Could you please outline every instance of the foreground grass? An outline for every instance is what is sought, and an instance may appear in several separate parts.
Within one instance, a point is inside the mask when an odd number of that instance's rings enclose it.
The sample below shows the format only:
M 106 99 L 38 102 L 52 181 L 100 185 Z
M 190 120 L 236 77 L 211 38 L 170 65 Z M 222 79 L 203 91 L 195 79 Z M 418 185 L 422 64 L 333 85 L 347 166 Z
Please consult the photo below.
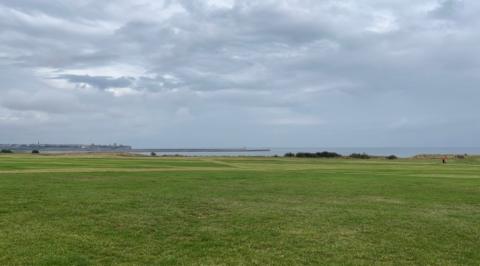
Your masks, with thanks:
M 0 157 L 0 264 L 88 265 L 93 264 L 318 264 L 428 264 L 445 265 L 460 264 L 479 265 L 480 258 L 480 160 L 476 158 L 451 162 L 443 166 L 436 160 L 334 160 L 267 158 L 152 158 L 103 155 L 56 156 L 9 155 Z

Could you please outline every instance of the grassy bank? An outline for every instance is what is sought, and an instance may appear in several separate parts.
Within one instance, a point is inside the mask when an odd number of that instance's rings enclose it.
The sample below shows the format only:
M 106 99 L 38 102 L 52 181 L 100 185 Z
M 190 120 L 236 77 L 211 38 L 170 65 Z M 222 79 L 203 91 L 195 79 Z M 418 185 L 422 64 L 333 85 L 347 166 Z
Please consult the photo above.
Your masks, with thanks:
M 446 166 L 434 159 L 371 160 L 274 158 L 166 158 L 95 155 L 44 156 L 43 155 L 0 155 L 0 264 L 90 265 L 95 264 L 315 264 L 325 263 L 348 264 L 434 264 L 438 265 L 461 264 L 479 265 L 480 261 L 480 158 L 450 160 Z

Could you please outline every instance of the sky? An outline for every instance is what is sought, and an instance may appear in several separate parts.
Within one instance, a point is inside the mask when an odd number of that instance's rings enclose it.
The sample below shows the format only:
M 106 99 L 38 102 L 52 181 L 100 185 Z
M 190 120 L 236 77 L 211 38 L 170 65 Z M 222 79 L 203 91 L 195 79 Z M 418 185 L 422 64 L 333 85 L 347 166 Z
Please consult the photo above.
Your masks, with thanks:
M 480 0 L 156 0 L 123 0 L 109 1 L 79 0 L 1 0 L 0 5 L 0 143 L 121 143 L 141 147 L 420 147 L 480 146 Z

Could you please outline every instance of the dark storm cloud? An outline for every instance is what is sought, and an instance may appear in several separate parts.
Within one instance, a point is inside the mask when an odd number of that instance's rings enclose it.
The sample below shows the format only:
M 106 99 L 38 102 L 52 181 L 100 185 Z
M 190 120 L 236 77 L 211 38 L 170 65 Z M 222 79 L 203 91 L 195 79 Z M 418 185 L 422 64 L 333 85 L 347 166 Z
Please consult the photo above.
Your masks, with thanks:
M 88 85 L 96 88 L 103 89 L 123 87 L 128 87 L 132 85 L 134 78 L 129 77 L 111 78 L 113 77 L 103 76 L 77 75 L 73 75 L 61 75 L 55 78 L 59 79 L 63 79 L 75 84 L 84 85 Z
M 45 137 L 44 141 L 79 142 L 129 142 L 134 145 L 159 146 L 231 146 L 240 145 L 277 146 L 446 145 L 480 145 L 469 136 L 479 133 L 478 91 L 480 60 L 478 31 L 480 4 L 472 0 L 383 1 L 379 0 L 342 1 L 284 0 L 242 0 L 88 1 L 57 1 L 7 0 L 0 4 L 0 128 L 8 140 L 19 136 L 18 142 Z M 27 132 L 16 135 L 28 124 L 36 124 L 43 136 L 33 136 Z

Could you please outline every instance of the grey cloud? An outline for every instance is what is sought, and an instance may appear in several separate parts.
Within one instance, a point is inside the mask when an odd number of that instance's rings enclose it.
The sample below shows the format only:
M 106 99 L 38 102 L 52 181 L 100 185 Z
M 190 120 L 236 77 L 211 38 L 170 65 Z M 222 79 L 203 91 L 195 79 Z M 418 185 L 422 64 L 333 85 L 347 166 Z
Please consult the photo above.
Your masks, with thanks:
M 438 18 L 446 19 L 450 19 L 455 18 L 464 7 L 464 3 L 463 0 L 443 0 L 441 1 L 440 1 L 439 5 L 436 9 L 432 11 L 432 15 Z
M 132 85 L 135 79 L 131 77 L 122 77 L 116 78 L 105 76 L 99 76 L 81 75 L 63 74 L 55 78 L 58 79 L 63 79 L 76 84 L 80 86 L 84 85 L 88 85 L 96 88 L 103 89 L 123 87 L 128 87 Z
M 0 105 L 11 110 L 20 111 L 36 111 L 48 113 L 68 113 L 84 111 L 88 110 L 82 107 L 72 95 L 55 93 L 50 92 L 50 94 L 44 93 L 40 95 L 35 95 L 23 93 L 9 93 L 3 96 L 0 101 Z

